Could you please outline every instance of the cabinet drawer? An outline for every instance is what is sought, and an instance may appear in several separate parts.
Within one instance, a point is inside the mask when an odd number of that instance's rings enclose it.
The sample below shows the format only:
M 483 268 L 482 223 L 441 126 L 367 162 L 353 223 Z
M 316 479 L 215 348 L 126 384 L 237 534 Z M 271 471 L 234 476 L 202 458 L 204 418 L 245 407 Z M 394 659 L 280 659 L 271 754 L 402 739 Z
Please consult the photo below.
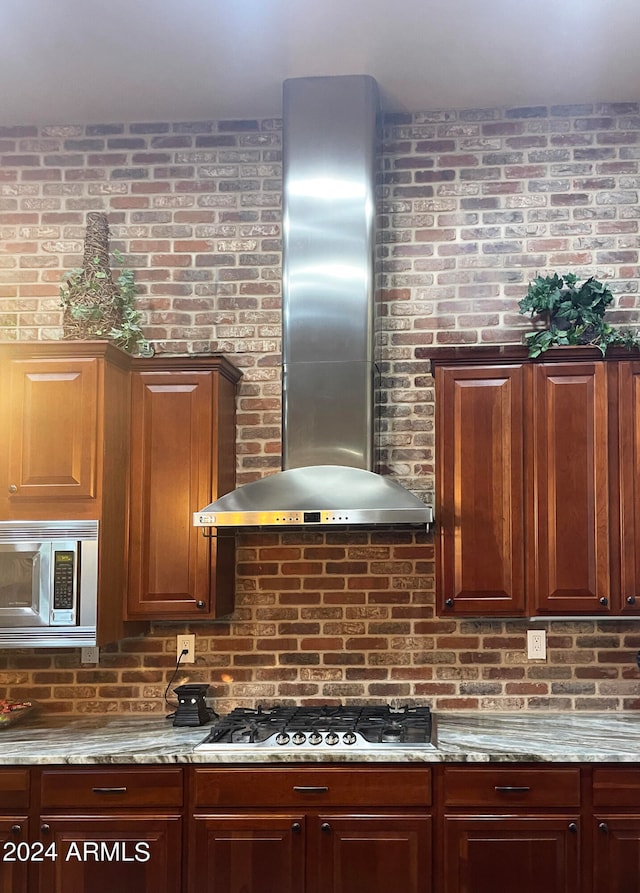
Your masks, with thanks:
M 43 808 L 77 808 L 81 807 L 120 808 L 129 806 L 144 807 L 181 807 L 183 800 L 183 787 L 182 768 L 145 769 L 121 768 L 115 769 L 43 770 L 41 776 L 41 795 Z
M 595 769 L 593 776 L 593 802 L 596 807 L 611 807 L 624 806 L 640 808 L 640 769 L 614 768 L 612 769 Z
M 28 808 L 30 788 L 29 783 L 30 778 L 28 769 L 2 769 L 0 772 L 0 809 Z
M 445 802 L 447 806 L 465 806 L 490 807 L 508 810 L 514 807 L 576 807 L 580 805 L 580 769 L 482 769 L 452 768 L 445 771 Z
M 366 768 L 333 768 L 301 770 L 296 771 L 267 767 L 259 769 L 228 768 L 224 769 L 194 769 L 194 805 L 199 808 L 282 807 L 309 808 L 345 805 L 354 806 L 427 806 L 431 804 L 431 771 L 427 768 L 418 770 L 399 768 L 372 769 Z

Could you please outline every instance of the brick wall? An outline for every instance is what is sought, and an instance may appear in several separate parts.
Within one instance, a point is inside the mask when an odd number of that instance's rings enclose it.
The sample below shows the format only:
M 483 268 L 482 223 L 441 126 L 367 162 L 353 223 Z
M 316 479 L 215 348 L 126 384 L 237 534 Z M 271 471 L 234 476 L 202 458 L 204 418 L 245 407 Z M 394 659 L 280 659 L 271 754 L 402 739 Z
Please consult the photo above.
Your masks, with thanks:
M 613 321 L 633 324 L 638 320 L 640 104 L 620 104 L 427 112 L 386 118 L 380 170 L 379 282 L 383 301 L 379 337 L 383 384 L 382 465 L 404 484 L 430 499 L 433 487 L 433 389 L 426 362 L 416 359 L 416 346 L 516 342 L 529 323 L 517 314 L 517 302 L 536 273 L 567 269 L 608 279 L 617 298 Z M 62 272 L 80 264 L 86 211 L 107 211 L 114 245 L 136 271 L 147 334 L 159 352 L 223 352 L 245 372 L 238 398 L 240 483 L 280 468 L 281 133 L 279 120 L 0 128 L 0 339 L 44 339 L 61 337 L 57 290 Z M 640 709 L 640 686 L 634 657 L 640 640 L 634 621 L 549 622 L 549 660 L 543 664 L 525 660 L 525 621 L 454 621 L 434 618 L 434 545 L 426 534 L 373 531 L 241 534 L 239 545 L 237 609 L 231 622 L 190 625 L 197 636 L 197 665 L 180 672 L 176 681 L 207 681 L 221 708 L 270 700 L 420 699 L 441 707 L 513 709 Z M 162 693 L 174 666 L 175 633 L 188 630 L 184 624 L 156 624 L 147 637 L 126 640 L 104 650 L 99 668 L 82 668 L 76 650 L 0 652 L 0 692 L 47 701 L 51 711 L 163 712 Z

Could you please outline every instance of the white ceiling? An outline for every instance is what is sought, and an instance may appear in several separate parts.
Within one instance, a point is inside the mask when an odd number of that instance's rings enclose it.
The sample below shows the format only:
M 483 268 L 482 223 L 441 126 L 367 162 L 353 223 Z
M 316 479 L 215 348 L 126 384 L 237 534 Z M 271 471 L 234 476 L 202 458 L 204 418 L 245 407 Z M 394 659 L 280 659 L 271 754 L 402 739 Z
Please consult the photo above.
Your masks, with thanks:
M 288 77 L 339 74 L 371 74 L 378 80 L 385 109 L 394 111 L 640 100 L 640 3 L 636 0 L 0 0 L 0 124 L 202 120 L 278 116 L 281 110 L 281 82 Z

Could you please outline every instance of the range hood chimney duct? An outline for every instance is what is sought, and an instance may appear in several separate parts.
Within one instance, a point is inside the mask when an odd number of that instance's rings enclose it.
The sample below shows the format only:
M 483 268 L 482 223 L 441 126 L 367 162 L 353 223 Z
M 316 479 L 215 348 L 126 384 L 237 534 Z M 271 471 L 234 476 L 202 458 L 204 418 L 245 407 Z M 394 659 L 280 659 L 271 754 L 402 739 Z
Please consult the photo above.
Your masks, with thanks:
M 376 81 L 367 75 L 289 79 L 283 85 L 284 155 L 283 220 L 283 471 L 238 488 L 194 515 L 195 525 L 223 527 L 341 524 L 427 524 L 433 519 L 430 507 L 390 478 L 374 474 L 374 402 L 377 374 L 374 358 L 375 316 L 375 173 L 379 101 Z

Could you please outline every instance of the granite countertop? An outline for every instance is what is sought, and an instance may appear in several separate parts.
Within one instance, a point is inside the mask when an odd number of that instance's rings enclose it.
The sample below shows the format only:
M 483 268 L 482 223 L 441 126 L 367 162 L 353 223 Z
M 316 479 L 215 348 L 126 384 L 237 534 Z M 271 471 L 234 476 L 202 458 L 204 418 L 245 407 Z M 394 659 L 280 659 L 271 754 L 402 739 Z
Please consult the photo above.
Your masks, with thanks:
M 0 730 L 0 765 L 35 764 L 135 764 L 218 763 L 385 762 L 640 762 L 640 713 L 525 713 L 445 712 L 435 714 L 433 744 L 404 748 L 390 747 L 366 752 L 340 751 L 304 752 L 279 748 L 230 747 L 217 753 L 194 752 L 192 748 L 206 738 L 208 727 L 176 728 L 165 717 L 49 717 L 45 714 L 31 717 L 12 727 Z

